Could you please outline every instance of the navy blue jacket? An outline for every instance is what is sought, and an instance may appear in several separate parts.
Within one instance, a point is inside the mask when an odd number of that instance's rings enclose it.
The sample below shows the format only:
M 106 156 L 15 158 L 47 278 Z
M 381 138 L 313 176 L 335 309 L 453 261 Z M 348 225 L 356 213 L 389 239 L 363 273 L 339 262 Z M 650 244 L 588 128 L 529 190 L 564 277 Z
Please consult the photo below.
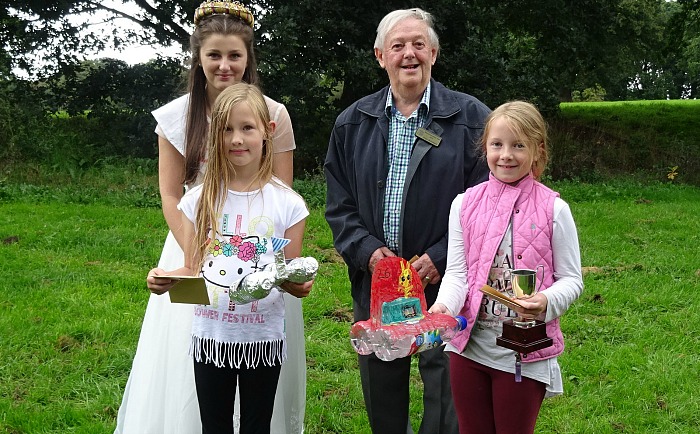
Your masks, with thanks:
M 431 93 L 427 123 L 425 128 L 441 138 L 437 147 L 417 137 L 412 153 L 404 187 L 399 232 L 399 250 L 396 254 L 407 259 L 427 253 L 442 276 L 446 267 L 448 222 L 451 203 L 456 195 L 488 178 L 488 167 L 477 151 L 477 146 L 489 108 L 472 96 L 447 89 L 441 84 L 431 79 Z M 367 268 L 371 254 L 384 245 L 383 215 L 386 179 L 388 174 L 388 160 L 387 143 L 389 123 L 385 110 L 388 86 L 376 93 L 362 98 L 343 111 L 338 117 L 331 134 L 324 170 L 327 186 L 326 218 L 333 233 L 335 247 L 347 264 L 354 300 L 369 310 L 371 276 Z M 428 307 L 434 302 L 439 285 L 430 285 L 425 290 Z

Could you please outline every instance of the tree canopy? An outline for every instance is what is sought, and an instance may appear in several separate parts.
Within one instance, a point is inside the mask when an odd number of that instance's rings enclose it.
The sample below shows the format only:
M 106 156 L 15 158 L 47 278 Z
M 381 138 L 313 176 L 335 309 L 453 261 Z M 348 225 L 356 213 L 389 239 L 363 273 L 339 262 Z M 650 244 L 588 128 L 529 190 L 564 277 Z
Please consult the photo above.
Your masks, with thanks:
M 452 89 L 471 93 L 492 107 L 511 99 L 525 99 L 536 103 L 545 112 L 556 111 L 558 103 L 582 95 L 620 99 L 697 97 L 700 74 L 700 0 L 512 0 L 497 2 L 490 0 L 418 0 L 409 6 L 420 7 L 434 14 L 442 48 L 432 75 Z M 304 143 L 310 159 L 321 157 L 336 114 L 355 100 L 378 89 L 389 81 L 375 60 L 372 49 L 377 25 L 386 12 L 408 6 L 404 1 L 336 0 L 252 0 L 244 2 L 255 11 L 258 58 L 264 92 L 288 105 L 300 143 Z M 64 75 L 70 70 L 61 66 L 75 64 L 87 50 L 97 51 L 109 45 L 118 48 L 128 43 L 179 43 L 186 51 L 193 13 L 200 0 L 61 0 L 48 3 L 43 0 L 0 1 L 0 77 L 11 77 L 12 68 L 36 69 L 26 54 L 43 52 L 45 73 Z M 117 24 L 127 20 L 137 25 L 135 31 L 118 24 L 108 36 L 97 33 L 85 20 L 86 15 Z
M 591 87 L 598 83 L 607 88 L 626 86 L 637 75 L 651 69 L 670 68 L 669 59 L 662 56 L 672 51 L 683 56 L 682 65 L 691 75 L 698 64 L 698 0 L 667 2 L 663 0 L 513 0 L 498 2 L 487 0 L 433 0 L 414 3 L 434 14 L 443 49 L 435 73 L 440 81 L 492 95 L 500 89 L 518 87 L 530 94 L 538 88 L 537 97 L 547 88 L 558 98 L 567 99 L 574 88 Z M 253 0 L 246 2 L 258 16 L 258 41 L 263 72 L 270 82 L 299 84 L 298 79 L 321 87 L 322 92 L 334 94 L 340 91 L 339 105 L 345 105 L 386 80 L 372 57 L 372 46 L 377 22 L 389 11 L 406 6 L 404 1 L 388 0 L 379 4 L 371 1 L 311 0 Z M 11 1 L 0 0 L 0 41 L 5 49 L 3 63 L 30 69 L 23 55 L 38 50 L 48 50 L 52 58 L 61 61 L 73 60 L 86 49 L 97 50 L 108 45 L 118 48 L 127 43 L 180 43 L 185 50 L 192 27 L 191 18 L 200 0 L 122 0 L 118 1 L 68 0 L 49 2 L 42 0 Z M 83 20 L 76 20 L 78 16 L 99 16 L 102 21 L 118 23 L 109 37 L 97 33 Z M 127 19 L 139 27 L 136 31 L 118 25 L 119 19 Z M 668 40 L 676 44 L 663 50 Z M 504 99 L 498 95 L 490 99 Z

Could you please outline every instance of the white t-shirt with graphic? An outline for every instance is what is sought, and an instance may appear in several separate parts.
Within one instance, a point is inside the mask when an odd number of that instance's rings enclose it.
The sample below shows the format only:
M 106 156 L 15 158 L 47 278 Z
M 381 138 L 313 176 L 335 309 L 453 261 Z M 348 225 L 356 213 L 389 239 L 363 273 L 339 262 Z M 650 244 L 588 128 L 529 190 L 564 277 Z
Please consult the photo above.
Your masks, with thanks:
M 235 304 L 229 300 L 228 291 L 231 284 L 274 261 L 272 245 L 272 238 L 283 238 L 287 229 L 307 217 L 309 213 L 302 198 L 290 189 L 269 182 L 260 190 L 249 192 L 237 192 L 229 189 L 219 222 L 220 234 L 212 238 L 200 274 L 205 278 L 211 304 L 195 306 L 190 353 L 198 362 L 213 363 L 220 367 L 226 366 L 254 368 L 261 363 L 266 366 L 280 365 L 286 358 L 286 347 L 284 315 L 284 300 L 281 292 L 273 289 L 266 298 L 246 304 Z M 188 219 L 194 222 L 202 189 L 201 185 L 190 189 L 183 197 L 178 207 Z

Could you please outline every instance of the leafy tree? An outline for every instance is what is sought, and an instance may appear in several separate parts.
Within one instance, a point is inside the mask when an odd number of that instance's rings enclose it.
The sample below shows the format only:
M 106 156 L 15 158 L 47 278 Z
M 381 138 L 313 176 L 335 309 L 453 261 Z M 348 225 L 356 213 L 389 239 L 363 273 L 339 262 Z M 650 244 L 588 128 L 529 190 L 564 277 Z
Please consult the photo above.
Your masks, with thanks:
M 291 2 L 280 0 L 266 0 L 258 3 L 267 12 L 260 20 L 259 39 L 259 59 L 264 90 L 270 95 L 283 101 L 288 107 L 292 116 L 299 149 L 295 156 L 297 166 L 310 170 L 317 167 L 324 156 L 330 131 L 338 112 L 360 97 L 377 90 L 386 80 L 372 54 L 376 25 L 384 14 L 394 8 L 396 1 L 387 1 L 380 4 L 367 0 L 360 0 L 353 2 L 320 2 L 313 0 L 302 0 Z M 356 14 L 358 10 L 367 11 L 360 17 Z
M 302 161 L 303 166 L 316 167 L 319 160 L 323 158 L 334 119 L 340 111 L 362 96 L 372 93 L 389 82 L 386 73 L 382 71 L 374 57 L 373 48 L 377 24 L 387 12 L 407 6 L 402 1 L 386 1 L 379 4 L 371 1 L 333 2 L 268 0 L 260 4 L 268 12 L 260 19 L 259 41 L 262 74 L 266 91 L 284 100 L 293 115 L 302 150 L 312 147 L 311 161 Z M 501 15 L 502 11 L 490 2 L 463 2 L 435 0 L 415 2 L 412 6 L 422 7 L 435 15 L 441 50 L 433 71 L 435 78 L 451 88 L 472 94 L 492 106 L 513 98 L 527 98 L 552 111 L 558 101 L 547 68 L 543 68 L 535 37 L 522 30 L 517 34 L 508 30 Z
M 544 52 L 539 51 L 538 34 L 525 27 L 509 26 L 507 19 L 506 8 L 500 3 L 480 0 L 469 2 L 446 2 L 436 13 L 438 21 L 437 28 L 441 35 L 446 35 L 442 39 L 442 59 L 435 66 L 435 76 L 451 88 L 473 94 L 493 108 L 509 99 L 525 99 L 537 104 L 543 111 L 554 111 L 558 102 L 551 72 L 544 61 Z
M 678 0 L 676 6 L 673 10 L 666 33 L 665 60 L 664 66 L 671 76 L 672 84 L 668 95 L 672 98 L 697 98 L 700 94 L 700 0 Z
M 129 9 L 111 7 L 103 2 L 94 0 L 64 0 L 48 2 L 44 0 L 0 0 L 0 45 L 12 56 L 13 66 L 31 71 L 32 67 L 24 55 L 31 52 L 39 52 L 44 59 L 53 59 L 55 63 L 45 66 L 51 73 L 56 71 L 50 67 L 80 59 L 78 54 L 85 52 L 97 52 L 109 46 L 119 48 L 128 42 L 145 44 L 158 43 L 166 45 L 176 42 L 186 48 L 191 30 L 191 21 L 192 13 L 200 0 L 123 0 L 122 3 L 129 5 Z M 98 34 L 92 25 L 86 20 L 90 17 L 115 24 L 113 32 L 109 35 Z M 120 20 L 126 20 L 137 25 L 139 30 L 132 30 L 120 25 Z
M 315 169 L 324 155 L 329 132 L 337 114 L 355 100 L 387 84 L 387 74 L 379 68 L 372 51 L 377 24 L 384 15 L 393 9 L 416 6 L 434 13 L 442 50 L 433 71 L 435 78 L 454 89 L 473 94 L 492 107 L 514 98 L 532 100 L 545 112 L 556 111 L 560 100 L 570 100 L 572 92 L 601 87 L 608 97 L 619 98 L 657 96 L 671 87 L 670 95 L 697 92 L 700 52 L 698 0 L 627 0 L 510 0 L 502 3 L 489 0 L 418 0 L 409 5 L 399 0 L 345 2 L 340 0 L 251 0 L 247 2 L 256 11 L 259 61 L 265 92 L 289 106 L 299 145 L 297 160 L 302 169 Z M 57 62 L 67 62 L 77 50 L 136 42 L 181 43 L 186 49 L 192 13 L 200 0 L 123 0 L 135 9 L 130 15 L 93 0 L 59 0 L 48 5 L 42 0 L 28 0 L 20 3 L 0 0 L 0 41 L 9 55 L 0 55 L 0 73 L 24 62 L 22 54 L 47 45 Z M 109 70 L 81 63 L 83 78 L 70 79 L 70 69 L 60 69 L 65 83 L 51 82 L 65 87 L 66 93 L 53 93 L 55 108 L 62 104 L 76 113 L 82 103 L 96 114 L 106 107 L 121 107 L 120 114 L 127 110 L 117 95 L 93 105 L 94 95 L 69 80 L 94 87 L 104 94 L 127 92 L 141 83 L 124 65 L 112 64 Z M 66 18 L 76 14 L 92 14 L 108 20 L 126 19 L 141 26 L 139 31 L 116 31 L 107 38 L 92 33 L 84 26 Z M 677 46 L 665 45 L 665 41 L 678 41 Z M 638 89 L 630 88 L 630 83 L 638 83 Z M 86 37 L 77 38 L 78 31 Z
M 178 61 L 169 59 L 156 59 L 147 63 L 130 66 L 123 61 L 112 59 L 95 60 L 64 66 L 58 73 L 35 84 L 42 88 L 40 104 L 47 115 L 65 113 L 69 116 L 49 116 L 50 121 L 65 132 L 73 134 L 75 147 L 82 147 L 83 155 L 91 151 L 97 159 L 108 155 L 119 156 L 153 157 L 156 153 L 155 122 L 150 114 L 152 110 L 172 100 L 182 89 L 182 68 Z
M 65 111 L 72 115 L 87 112 L 107 115 L 121 112 L 132 114 L 148 114 L 152 110 L 170 101 L 183 89 L 183 69 L 178 60 L 157 58 L 147 63 L 130 66 L 124 61 L 107 58 L 97 60 L 88 60 L 62 67 L 59 72 L 47 79 L 40 82 L 45 89 L 45 106 L 49 113 Z
M 650 58 L 649 54 L 659 52 L 664 22 L 658 19 L 666 2 L 662 0 L 514 0 L 499 3 L 488 0 L 437 0 L 414 2 L 437 15 L 445 62 L 437 65 L 436 74 L 443 81 L 468 89 L 471 84 L 475 92 L 486 87 L 502 93 L 502 78 L 509 82 L 504 88 L 525 89 L 522 93 L 548 100 L 541 92 L 554 85 L 560 98 L 569 99 L 571 90 L 588 88 L 600 82 L 604 88 L 624 89 L 632 78 L 650 65 L 660 65 L 659 58 Z M 267 88 L 293 90 L 293 86 L 317 90 L 315 97 L 305 97 L 304 104 L 322 108 L 330 95 L 339 107 L 343 107 L 386 81 L 372 58 L 372 44 L 376 24 L 387 11 L 406 6 L 404 1 L 390 0 L 379 3 L 364 0 L 351 2 L 304 0 L 250 0 L 259 18 L 260 48 Z M 118 47 L 129 41 L 142 43 L 157 42 L 167 44 L 177 40 L 185 48 L 191 28 L 191 15 L 200 0 L 122 0 L 135 12 L 127 13 L 94 0 L 65 0 L 48 3 L 43 0 L 12 1 L 0 0 L 0 40 L 18 65 L 24 61 L 20 54 L 48 45 L 58 60 L 87 47 L 99 49 L 109 43 Z M 66 18 L 77 14 L 101 14 L 107 22 L 125 18 L 141 27 L 138 31 L 117 31 L 107 39 L 91 33 L 85 24 L 76 24 Z M 697 27 L 697 0 L 680 0 L 684 10 L 683 22 L 688 24 L 682 56 L 695 56 L 696 61 L 686 67 L 697 64 L 698 41 L 689 36 Z M 514 81 L 504 72 L 520 74 Z M 474 70 L 480 70 L 479 78 L 471 77 Z M 80 30 L 85 38 L 75 38 Z

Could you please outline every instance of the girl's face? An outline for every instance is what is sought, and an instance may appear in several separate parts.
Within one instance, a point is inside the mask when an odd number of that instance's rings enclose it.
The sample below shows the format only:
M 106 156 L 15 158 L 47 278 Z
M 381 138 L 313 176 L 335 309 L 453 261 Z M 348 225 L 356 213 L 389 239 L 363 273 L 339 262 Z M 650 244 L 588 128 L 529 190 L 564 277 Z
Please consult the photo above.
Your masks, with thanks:
M 533 162 L 533 155 L 527 144 L 523 143 L 514 133 L 508 125 L 502 116 L 493 120 L 490 127 L 486 142 L 486 158 L 490 170 L 496 178 L 505 183 L 515 183 L 527 175 L 531 171 Z
M 199 53 L 201 65 L 207 81 L 207 90 L 211 97 L 215 97 L 211 101 L 224 89 L 236 83 L 241 82 L 248 62 L 248 55 L 245 44 L 242 38 L 236 35 L 231 35 L 213 34 L 204 40 Z
M 234 106 L 230 111 L 224 133 L 224 144 L 227 159 L 235 166 L 237 173 L 244 174 L 252 174 L 257 173 L 261 165 L 263 148 L 263 141 L 265 137 L 265 130 L 263 125 L 250 107 L 248 103 L 244 102 L 240 102 Z

